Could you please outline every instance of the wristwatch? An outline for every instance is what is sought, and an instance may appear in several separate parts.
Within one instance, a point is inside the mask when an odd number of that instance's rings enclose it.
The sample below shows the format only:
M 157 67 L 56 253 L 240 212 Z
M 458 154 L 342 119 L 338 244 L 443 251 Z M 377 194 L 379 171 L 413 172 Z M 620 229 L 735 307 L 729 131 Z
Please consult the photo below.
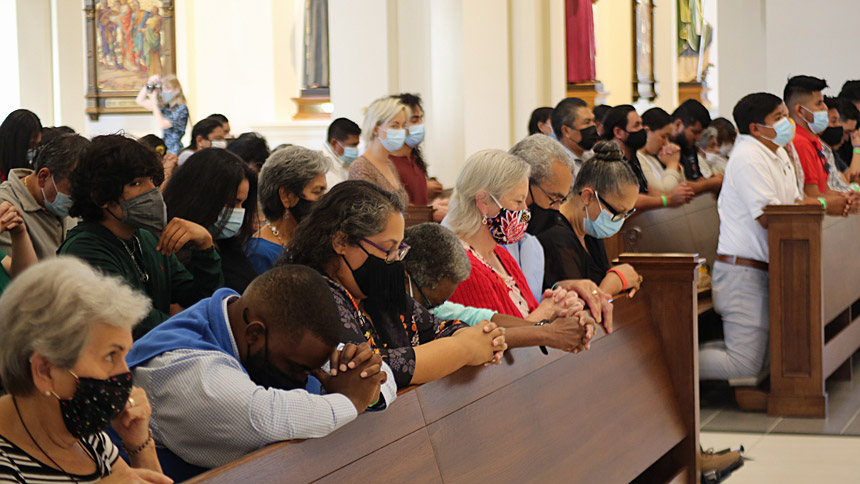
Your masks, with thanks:
M 536 326 L 541 326 L 545 325 L 550 324 L 550 320 L 548 319 L 544 319 L 534 324 Z

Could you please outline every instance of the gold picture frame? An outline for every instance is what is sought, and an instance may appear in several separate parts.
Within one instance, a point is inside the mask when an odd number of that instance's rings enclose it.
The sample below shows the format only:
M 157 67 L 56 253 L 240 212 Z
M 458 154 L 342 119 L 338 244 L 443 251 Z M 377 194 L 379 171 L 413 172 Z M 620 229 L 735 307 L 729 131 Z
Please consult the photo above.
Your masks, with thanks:
M 87 43 L 87 77 L 86 114 L 94 121 L 104 114 L 148 114 L 148 110 L 137 105 L 134 100 L 151 75 L 164 75 L 176 73 L 174 0 L 85 0 L 85 28 Z

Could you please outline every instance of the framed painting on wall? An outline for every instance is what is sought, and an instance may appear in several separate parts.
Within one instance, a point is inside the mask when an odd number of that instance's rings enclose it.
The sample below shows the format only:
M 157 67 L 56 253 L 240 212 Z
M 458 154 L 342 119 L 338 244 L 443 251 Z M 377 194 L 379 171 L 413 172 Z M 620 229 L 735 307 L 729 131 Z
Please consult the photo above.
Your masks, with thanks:
M 87 43 L 87 79 L 86 112 L 94 122 L 102 114 L 144 114 L 150 112 L 135 103 L 135 98 L 150 76 L 172 74 L 176 72 L 174 0 L 85 0 L 85 28 Z
M 654 65 L 654 0 L 633 0 L 632 24 L 633 30 L 633 88 L 632 95 L 634 103 L 642 98 L 651 103 L 656 99 Z

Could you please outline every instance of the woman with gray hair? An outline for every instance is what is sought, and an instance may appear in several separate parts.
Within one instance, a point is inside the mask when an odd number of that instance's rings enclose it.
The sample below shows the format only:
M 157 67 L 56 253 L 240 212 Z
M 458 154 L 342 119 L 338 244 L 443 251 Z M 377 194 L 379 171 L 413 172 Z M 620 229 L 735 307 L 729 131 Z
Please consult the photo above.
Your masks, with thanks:
M 309 266 L 320 272 L 328 281 L 343 323 L 343 343 L 369 343 L 384 359 L 392 370 L 399 389 L 441 378 L 465 366 L 476 366 L 500 362 L 501 354 L 506 348 L 504 330 L 493 323 L 470 327 L 458 321 L 441 321 L 407 294 L 403 261 L 410 248 L 404 242 L 404 203 L 400 197 L 366 181 L 350 180 L 336 185 L 317 202 L 306 222 L 298 227 L 289 247 L 288 258 L 290 262 Z
M 277 150 L 271 154 L 263 165 L 259 178 L 259 201 L 266 221 L 264 225 L 246 245 L 246 254 L 256 272 L 260 274 L 273 267 L 277 259 L 290 241 L 297 226 L 309 212 L 314 203 L 326 192 L 327 186 L 325 176 L 331 165 L 321 152 L 298 146 L 289 146 Z
M 28 269 L 9 286 L 0 299 L 0 376 L 8 394 L 0 399 L 0 482 L 69 482 L 84 483 L 145 482 L 170 484 L 171 480 L 162 474 L 149 426 L 151 410 L 144 390 L 132 386 L 132 377 L 124 358 L 132 346 L 132 327 L 148 314 L 150 299 L 126 286 L 120 278 L 102 275 L 81 261 L 70 257 L 58 257 Z M 119 458 L 119 451 L 104 432 L 112 423 L 134 468 Z
M 530 166 L 520 158 L 500 150 L 484 150 L 469 156 L 457 179 L 449 211 L 447 225 L 460 239 L 471 263 L 470 276 L 459 285 L 449 300 L 468 306 L 488 308 L 505 314 L 546 324 L 560 315 L 567 315 L 576 306 L 580 309 L 576 296 L 563 290 L 558 292 L 546 291 L 540 306 L 532 293 L 521 269 L 515 260 L 502 246 L 518 242 L 524 235 L 530 219 L 530 213 L 525 203 L 528 197 Z

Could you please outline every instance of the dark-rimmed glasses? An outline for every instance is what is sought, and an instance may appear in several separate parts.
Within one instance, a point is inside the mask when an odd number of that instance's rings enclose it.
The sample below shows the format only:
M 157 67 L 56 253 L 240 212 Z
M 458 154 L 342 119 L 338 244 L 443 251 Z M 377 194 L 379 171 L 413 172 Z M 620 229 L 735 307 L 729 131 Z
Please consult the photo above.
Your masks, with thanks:
M 635 212 L 636 212 L 636 208 L 632 208 L 630 211 L 624 212 L 617 210 L 613 207 L 595 191 L 595 194 L 598 200 L 598 204 L 602 207 L 605 206 L 610 212 L 612 214 L 611 221 L 616 222 L 625 220 L 629 217 Z

